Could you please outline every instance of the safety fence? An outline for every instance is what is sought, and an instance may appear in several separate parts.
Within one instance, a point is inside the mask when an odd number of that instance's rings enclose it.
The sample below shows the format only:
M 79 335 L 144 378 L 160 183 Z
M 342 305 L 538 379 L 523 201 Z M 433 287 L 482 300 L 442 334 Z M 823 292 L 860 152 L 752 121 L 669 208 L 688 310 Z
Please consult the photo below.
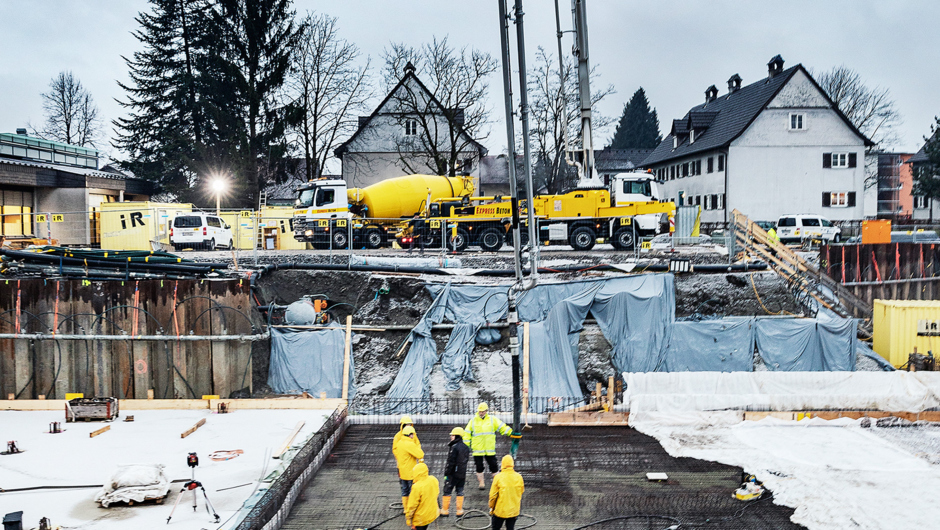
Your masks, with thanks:
M 477 413 L 479 404 L 483 402 L 487 403 L 489 411 L 493 414 L 511 414 L 514 410 L 514 398 L 510 397 L 443 398 L 400 399 L 371 396 L 358 396 L 350 405 L 350 413 L 366 415 L 387 415 L 418 414 L 430 417 L 439 416 L 457 416 L 468 417 Z M 606 400 L 608 390 L 605 386 L 601 391 L 600 400 L 594 392 L 582 398 L 563 397 L 522 397 L 520 404 L 521 413 L 538 413 L 569 412 L 577 410 L 598 410 L 602 408 L 602 402 Z M 613 388 L 614 403 L 620 403 L 622 399 L 622 384 Z
M 279 528 L 288 515 L 296 500 L 319 469 L 347 428 L 347 409 L 341 406 L 324 423 L 322 427 L 300 448 L 283 471 L 268 487 L 242 520 L 236 526 L 236 530 L 265 530 Z

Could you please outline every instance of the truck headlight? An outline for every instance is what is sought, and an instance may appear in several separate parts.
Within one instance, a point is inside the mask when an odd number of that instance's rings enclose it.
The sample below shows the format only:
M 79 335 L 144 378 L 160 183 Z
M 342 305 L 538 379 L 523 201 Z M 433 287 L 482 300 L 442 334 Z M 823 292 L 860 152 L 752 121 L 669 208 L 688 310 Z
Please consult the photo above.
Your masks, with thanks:
M 304 233 L 305 236 L 313 236 L 313 231 L 311 230 L 306 230 Z

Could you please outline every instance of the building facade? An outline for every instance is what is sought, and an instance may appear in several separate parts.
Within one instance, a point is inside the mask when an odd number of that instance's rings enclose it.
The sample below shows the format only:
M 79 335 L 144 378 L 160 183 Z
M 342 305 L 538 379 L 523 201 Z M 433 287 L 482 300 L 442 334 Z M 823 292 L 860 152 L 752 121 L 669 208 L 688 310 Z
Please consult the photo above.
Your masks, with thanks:
M 927 221 L 934 222 L 940 219 L 940 201 L 924 197 L 912 196 L 912 218 L 917 221 Z M 905 163 L 906 169 L 910 173 L 912 180 L 915 171 L 929 164 L 928 156 L 926 152 L 927 148 L 927 143 Z M 937 136 L 940 135 L 940 131 L 934 133 L 933 140 L 937 142 Z M 935 177 L 940 179 L 940 174 Z
M 359 127 L 355 133 L 334 151 L 342 166 L 342 177 L 350 187 L 362 187 L 394 177 L 415 173 L 425 174 L 434 173 L 432 159 L 438 154 L 449 154 L 453 147 L 458 152 L 456 174 L 467 174 L 478 177 L 480 160 L 487 152 L 485 148 L 463 130 L 463 109 L 446 109 L 416 76 L 414 66 L 409 63 L 405 67 L 403 77 L 369 116 L 359 118 Z
M 705 103 L 692 108 L 682 119 L 674 120 L 670 133 L 642 164 L 664 182 L 664 194 L 678 204 L 702 206 L 702 222 L 714 225 L 727 224 L 732 210 L 737 209 L 755 220 L 775 221 L 782 215 L 794 213 L 815 213 L 833 220 L 855 220 L 876 214 L 876 195 L 874 188 L 866 194 L 866 179 L 875 179 L 877 159 L 865 155 L 873 143 L 858 131 L 838 109 L 801 64 L 783 70 L 784 60 L 778 55 L 768 63 L 768 77 L 742 87 L 742 78 L 736 74 L 728 80 L 728 92 L 720 97 L 714 84 L 705 91 Z
M 93 245 L 97 243 L 95 213 L 103 202 L 147 201 L 155 191 L 153 182 L 132 178 L 116 172 L 99 169 L 99 154 L 97 150 L 54 142 L 28 136 L 25 130 L 21 129 L 14 133 L 0 133 L 0 207 L 2 211 L 2 236 L 7 239 L 49 236 L 50 231 L 53 238 L 63 245 Z

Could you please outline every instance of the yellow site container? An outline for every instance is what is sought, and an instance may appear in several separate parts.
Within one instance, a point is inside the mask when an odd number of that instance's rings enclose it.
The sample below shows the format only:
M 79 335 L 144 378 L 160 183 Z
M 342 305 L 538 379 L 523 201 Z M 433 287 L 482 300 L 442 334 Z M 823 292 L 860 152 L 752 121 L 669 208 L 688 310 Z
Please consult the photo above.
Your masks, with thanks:
M 909 354 L 914 352 L 915 346 L 918 353 L 926 355 L 931 350 L 935 356 L 940 355 L 940 301 L 884 300 L 875 300 L 873 311 L 873 349 L 893 365 L 899 367 L 907 362 Z
M 295 240 L 290 220 L 293 216 L 294 208 L 291 206 L 272 206 L 261 209 L 259 220 L 259 230 L 268 230 L 275 229 L 277 233 L 276 242 L 277 250 L 306 249 L 306 243 Z M 267 248 L 266 242 L 259 248 Z
M 232 238 L 237 249 L 249 250 L 254 248 L 254 232 L 255 212 L 251 210 L 241 210 L 239 211 L 223 211 L 220 215 L 224 222 L 231 227 Z
M 170 223 L 177 215 L 192 212 L 192 204 L 168 203 L 159 203 L 147 201 L 138 202 L 120 202 L 102 203 L 99 208 L 100 212 L 100 245 L 102 249 L 117 250 L 155 250 L 171 248 L 169 242 Z

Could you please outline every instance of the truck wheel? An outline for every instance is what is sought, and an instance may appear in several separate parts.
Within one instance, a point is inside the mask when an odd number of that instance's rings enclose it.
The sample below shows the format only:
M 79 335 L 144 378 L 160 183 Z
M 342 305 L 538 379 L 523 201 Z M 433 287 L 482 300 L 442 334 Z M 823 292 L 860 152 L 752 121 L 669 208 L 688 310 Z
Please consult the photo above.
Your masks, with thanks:
M 228 244 L 228 249 L 233 250 L 234 248 L 234 244 L 233 240 L 230 239 L 229 243 Z
M 635 244 L 635 237 L 632 229 L 626 228 L 619 228 L 614 234 L 613 238 L 611 239 L 611 243 L 614 248 L 618 250 L 631 250 Z
M 448 240 L 448 248 L 456 252 L 464 251 L 469 245 L 469 233 L 463 228 L 458 227 L 456 230 L 456 235 L 449 235 Z
M 579 251 L 586 251 L 592 249 L 596 242 L 596 234 L 592 228 L 583 226 L 574 230 L 569 237 L 569 243 L 572 248 Z
M 211 251 L 215 251 L 216 249 L 216 243 L 214 238 L 210 240 L 208 244 L 208 250 Z
M 479 236 L 479 245 L 483 251 L 490 252 L 497 252 L 503 245 L 505 236 L 498 228 L 486 228 Z
M 520 236 L 522 246 L 528 245 L 529 241 L 529 237 L 528 228 L 520 224 L 521 238 Z M 511 229 L 506 233 L 506 244 L 511 245 L 513 244 L 513 233 Z
M 370 228 L 365 231 L 364 240 L 366 248 L 371 249 L 378 249 L 382 246 L 384 239 L 382 232 L 376 228 Z
M 349 242 L 348 237 L 347 231 L 344 229 L 337 228 L 332 231 L 331 236 L 331 243 L 332 249 L 346 249 Z

